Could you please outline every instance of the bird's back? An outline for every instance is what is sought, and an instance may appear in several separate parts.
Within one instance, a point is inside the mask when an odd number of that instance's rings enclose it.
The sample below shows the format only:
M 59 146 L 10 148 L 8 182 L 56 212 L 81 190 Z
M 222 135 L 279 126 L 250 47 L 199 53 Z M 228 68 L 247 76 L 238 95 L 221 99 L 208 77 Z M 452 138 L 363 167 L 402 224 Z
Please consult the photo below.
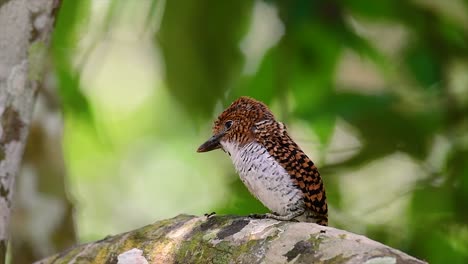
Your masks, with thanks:
M 266 120 L 257 123 L 254 131 L 256 141 L 265 147 L 269 154 L 286 170 L 293 181 L 296 187 L 300 189 L 303 195 L 303 199 L 306 213 L 301 220 L 316 222 L 323 225 L 328 225 L 328 210 L 325 191 L 322 179 L 316 166 L 312 161 L 289 136 L 284 125 L 274 120 Z

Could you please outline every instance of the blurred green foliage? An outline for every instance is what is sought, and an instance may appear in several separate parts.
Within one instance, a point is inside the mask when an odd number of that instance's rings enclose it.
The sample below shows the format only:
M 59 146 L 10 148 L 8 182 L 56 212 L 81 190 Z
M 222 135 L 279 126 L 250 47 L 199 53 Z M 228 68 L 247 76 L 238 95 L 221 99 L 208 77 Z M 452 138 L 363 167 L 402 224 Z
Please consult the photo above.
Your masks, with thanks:
M 244 74 L 243 68 L 248 57 L 242 52 L 240 43 L 251 27 L 253 10 L 261 1 L 217 1 L 211 0 L 161 1 L 152 0 L 146 18 L 145 27 L 153 31 L 154 48 L 160 51 L 163 59 L 165 84 L 170 95 L 197 124 L 207 124 L 212 118 L 218 102 L 224 107 L 240 95 L 249 95 L 274 106 L 280 116 L 290 123 L 307 124 L 319 139 L 322 159 L 339 124 L 344 122 L 359 140 L 360 146 L 357 152 L 349 158 L 328 164 L 318 161 L 324 177 L 332 210 L 330 214 L 332 225 L 358 232 L 433 263 L 468 263 L 468 80 L 468 1 L 435 1 L 356 0 L 336 1 L 303 0 L 281 1 L 271 0 L 260 3 L 275 8 L 284 29 L 279 41 L 266 51 L 254 73 Z M 402 182 L 401 191 L 393 193 L 392 202 L 404 196 L 409 200 L 403 215 L 384 223 L 363 221 L 364 215 L 342 215 L 355 209 L 345 207 L 343 182 L 347 176 L 346 171 L 354 171 L 397 153 L 403 153 L 417 166 L 421 176 L 395 169 L 400 175 L 384 180 L 391 182 L 401 178 L 414 180 L 415 184 L 410 186 Z M 84 113 L 90 117 L 89 100 L 80 88 L 80 67 L 75 67 L 70 56 L 76 46 L 79 27 L 87 27 L 90 1 L 64 1 L 57 24 L 53 42 L 53 57 L 64 107 L 69 114 Z M 250 196 L 239 180 L 228 184 L 232 192 L 214 208 L 218 213 L 241 214 L 265 211 L 262 205 Z M 340 81 L 343 58 L 350 54 L 369 64 L 380 81 L 369 83 Z M 119 16 L 118 0 L 110 1 L 109 17 Z M 112 27 L 113 19 L 106 19 L 103 35 Z M 388 34 L 386 30 L 396 28 L 403 32 L 402 36 Z M 347 74 L 365 80 L 369 72 Z M 162 18 L 156 15 L 156 8 L 164 8 Z M 360 200 L 374 200 L 363 192 Z M 385 204 L 378 210 L 386 210 Z
M 58 90 L 62 100 L 64 108 L 69 110 L 76 114 L 79 114 L 87 118 L 91 118 L 90 108 L 87 100 L 80 89 L 80 69 L 73 68 L 73 56 L 69 55 L 76 52 L 77 46 L 79 39 L 79 29 L 83 22 L 86 22 L 90 11 L 90 2 L 86 0 L 81 2 L 73 1 L 66 1 L 62 2 L 54 31 L 51 45 L 53 58 L 54 67 L 58 81 Z
M 195 109 L 194 113 L 201 113 L 208 117 L 211 113 L 212 108 L 218 99 L 222 97 L 226 90 L 231 87 L 240 74 L 243 58 L 238 44 L 245 32 L 247 27 L 253 2 L 249 0 L 229 1 L 206 0 L 202 1 L 193 1 L 175 0 L 166 2 L 164 14 L 160 30 L 156 35 L 163 54 L 166 68 L 166 79 L 171 93 L 181 101 L 183 105 L 190 109 Z

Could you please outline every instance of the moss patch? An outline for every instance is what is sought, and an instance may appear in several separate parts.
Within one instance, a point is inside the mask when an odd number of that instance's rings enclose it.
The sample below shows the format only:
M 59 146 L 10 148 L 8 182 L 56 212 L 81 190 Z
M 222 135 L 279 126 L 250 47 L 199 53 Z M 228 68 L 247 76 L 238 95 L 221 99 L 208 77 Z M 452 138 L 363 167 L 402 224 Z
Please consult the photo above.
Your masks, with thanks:
M 29 63 L 28 76 L 29 80 L 34 81 L 40 81 L 41 79 L 44 68 L 45 57 L 47 53 L 47 48 L 45 44 L 41 41 L 37 41 L 33 43 L 32 43 L 28 50 L 28 59 Z
M 346 263 L 353 257 L 344 257 L 343 254 L 340 254 L 330 259 L 324 260 L 323 263 L 332 264 L 337 264 Z
M 241 230 L 251 222 L 247 219 L 241 217 L 233 219 L 228 216 L 215 216 L 209 218 L 198 226 L 193 229 L 186 237 L 186 240 L 182 242 L 175 258 L 175 263 L 231 263 L 250 252 L 254 251 L 263 240 L 258 240 L 248 241 L 239 245 L 233 243 L 229 241 L 218 241 L 233 235 Z M 213 231 L 217 229 L 221 230 L 218 233 L 207 236 L 207 230 Z M 213 239 L 217 241 L 217 243 L 212 243 Z

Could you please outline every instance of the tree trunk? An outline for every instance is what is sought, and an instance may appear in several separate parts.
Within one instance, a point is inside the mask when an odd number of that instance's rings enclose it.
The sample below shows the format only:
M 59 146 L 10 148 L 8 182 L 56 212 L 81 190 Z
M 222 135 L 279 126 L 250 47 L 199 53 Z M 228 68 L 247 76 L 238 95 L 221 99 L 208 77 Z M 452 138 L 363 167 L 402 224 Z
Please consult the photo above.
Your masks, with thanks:
M 183 215 L 171 219 L 159 221 L 153 224 L 129 232 L 107 237 L 102 240 L 78 246 L 40 261 L 35 264 L 84 263 L 116 263 L 121 264 L 142 263 L 250 263 L 369 263 L 407 263 L 416 264 L 425 262 L 412 257 L 400 251 L 371 240 L 363 236 L 330 227 L 326 227 L 311 223 L 278 221 L 269 219 L 256 220 L 247 217 L 227 216 L 199 217 Z
M 47 45 L 52 29 L 59 1 L 55 0 L 0 0 L 0 262 L 4 264 L 9 233 L 9 224 L 15 179 L 19 169 L 23 152 L 27 139 L 37 88 L 43 72 L 43 64 L 47 50 Z
M 54 83 L 46 81 L 52 73 L 48 70 L 45 79 L 40 87 L 36 101 L 33 117 L 20 171 L 16 180 L 16 187 L 11 219 L 10 231 L 12 234 L 9 250 L 11 258 L 11 263 L 20 264 L 28 264 L 65 249 L 76 244 L 75 224 L 73 217 L 73 205 L 69 199 L 67 191 L 67 175 L 62 148 L 62 137 L 63 119 L 61 113 L 60 99 L 57 94 Z

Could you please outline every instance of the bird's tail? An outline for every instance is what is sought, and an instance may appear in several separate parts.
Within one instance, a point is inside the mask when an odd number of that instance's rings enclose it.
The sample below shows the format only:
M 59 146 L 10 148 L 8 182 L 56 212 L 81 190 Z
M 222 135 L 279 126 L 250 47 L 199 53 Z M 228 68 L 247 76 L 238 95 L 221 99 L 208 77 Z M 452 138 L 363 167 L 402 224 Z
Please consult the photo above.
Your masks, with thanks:
M 326 216 L 320 216 L 314 215 L 310 213 L 307 212 L 295 218 L 297 220 L 301 222 L 305 222 L 314 223 L 324 226 L 328 226 L 328 217 Z

